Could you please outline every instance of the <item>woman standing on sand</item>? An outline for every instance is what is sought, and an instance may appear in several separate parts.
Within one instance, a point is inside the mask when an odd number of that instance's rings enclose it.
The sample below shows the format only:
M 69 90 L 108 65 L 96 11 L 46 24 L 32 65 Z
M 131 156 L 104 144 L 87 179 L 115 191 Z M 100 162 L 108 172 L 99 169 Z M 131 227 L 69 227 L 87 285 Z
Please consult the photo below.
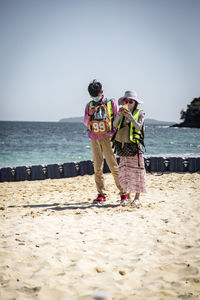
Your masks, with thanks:
M 119 177 L 120 183 L 124 191 L 128 196 L 128 198 L 121 201 L 121 204 L 124 205 L 130 201 L 135 208 L 140 206 L 140 192 L 146 192 L 146 174 L 143 156 L 142 151 L 142 144 L 144 147 L 144 112 L 137 108 L 139 104 L 144 103 L 138 99 L 136 92 L 132 91 L 126 91 L 123 97 L 119 98 L 118 103 L 120 105 L 122 105 L 117 114 L 113 123 L 114 127 L 117 127 L 117 132 L 113 139 L 113 143 L 115 150 L 120 157 L 119 172 Z M 136 193 L 133 200 L 130 193 Z

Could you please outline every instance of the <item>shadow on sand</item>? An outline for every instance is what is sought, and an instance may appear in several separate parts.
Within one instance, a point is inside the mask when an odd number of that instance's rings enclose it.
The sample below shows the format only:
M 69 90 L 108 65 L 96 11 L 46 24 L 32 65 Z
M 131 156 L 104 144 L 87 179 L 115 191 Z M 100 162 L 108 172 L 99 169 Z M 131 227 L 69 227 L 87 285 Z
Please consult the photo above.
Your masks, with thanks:
M 92 208 L 115 208 L 120 206 L 120 204 L 95 204 L 88 202 L 73 202 L 69 203 L 60 203 L 46 204 L 24 205 L 20 206 L 16 206 L 12 205 L 7 207 L 10 208 L 20 207 L 25 208 L 43 208 L 56 211 L 71 210 L 75 210 L 79 209 L 80 210 L 84 210 Z

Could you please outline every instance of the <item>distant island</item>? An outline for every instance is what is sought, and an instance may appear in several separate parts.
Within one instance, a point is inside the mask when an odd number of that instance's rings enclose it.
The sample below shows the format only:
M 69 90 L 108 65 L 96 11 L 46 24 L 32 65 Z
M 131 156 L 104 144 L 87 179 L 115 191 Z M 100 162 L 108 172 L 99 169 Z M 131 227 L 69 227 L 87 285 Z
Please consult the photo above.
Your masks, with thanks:
M 194 98 L 188 106 L 187 104 L 187 110 L 185 111 L 183 110 L 179 113 L 181 114 L 181 118 L 179 119 L 183 120 L 183 122 L 178 124 L 174 124 L 170 127 L 185 127 L 196 128 L 200 128 L 200 97 L 196 98 Z
M 173 122 L 163 121 L 161 121 L 153 119 L 145 119 L 145 124 L 158 125 L 158 124 L 161 125 L 169 125 L 169 126 L 173 124 Z M 79 123 L 83 123 L 83 119 L 85 118 L 82 117 L 73 117 L 69 118 L 64 118 L 58 121 L 61 122 L 66 122 Z
M 83 123 L 83 119 L 85 118 L 82 117 L 72 117 L 68 118 L 64 118 L 58 121 L 61 122 L 68 122 L 79 123 Z

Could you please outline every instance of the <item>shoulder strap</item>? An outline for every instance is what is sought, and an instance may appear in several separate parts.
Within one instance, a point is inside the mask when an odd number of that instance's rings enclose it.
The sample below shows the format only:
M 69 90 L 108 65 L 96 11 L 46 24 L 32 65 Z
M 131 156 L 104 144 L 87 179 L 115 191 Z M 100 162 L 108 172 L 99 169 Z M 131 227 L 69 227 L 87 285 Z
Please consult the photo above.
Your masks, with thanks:
M 107 103 L 111 102 L 111 99 L 107 99 L 106 97 L 105 101 L 101 102 L 103 103 L 96 102 L 92 100 L 90 101 L 89 106 L 96 106 L 104 104 L 107 105 Z
M 107 101 L 107 105 L 106 103 L 110 116 L 110 118 L 113 119 L 114 117 L 114 115 L 112 105 L 111 99 Z

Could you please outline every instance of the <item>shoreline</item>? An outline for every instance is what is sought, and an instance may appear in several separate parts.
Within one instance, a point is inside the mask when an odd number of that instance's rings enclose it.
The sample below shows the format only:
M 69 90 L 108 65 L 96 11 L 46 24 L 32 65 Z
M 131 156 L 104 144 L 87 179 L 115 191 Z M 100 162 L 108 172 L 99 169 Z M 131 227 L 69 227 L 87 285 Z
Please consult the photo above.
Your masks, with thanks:
M 168 153 L 150 154 L 143 154 L 143 156 L 144 158 L 149 157 L 181 157 L 186 158 L 193 157 L 197 158 L 200 157 L 200 151 L 199 149 L 199 153 Z M 12 165 L 4 165 L 0 166 L 0 169 L 5 168 L 15 168 L 20 166 L 24 166 L 29 167 L 35 165 L 41 165 L 45 166 L 49 164 L 55 164 L 61 165 L 65 163 L 79 163 L 80 161 L 73 161 L 57 162 L 54 161 L 54 162 L 46 164 L 44 163 L 45 164 L 40 163 L 36 164 L 30 164 Z M 93 160 L 91 159 L 83 159 L 85 160 L 80 160 L 82 161 Z M 117 155 L 116 157 L 118 157 Z
M 1 183 L 0 207 L 0 238 L 0 299 L 35 300 L 87 300 L 92 299 L 96 290 L 101 290 L 107 293 L 107 300 L 160 299 L 174 300 L 178 298 L 196 300 L 200 295 L 199 289 L 200 279 L 200 249 L 199 226 L 200 197 L 198 192 L 199 188 L 200 174 L 196 173 L 171 173 L 158 176 L 147 173 L 147 182 L 148 192 L 141 197 L 142 208 L 120 207 L 119 202 L 119 196 L 111 174 L 104 174 L 107 190 L 108 201 L 102 205 L 93 205 L 92 201 L 96 195 L 96 190 L 94 184 L 94 175 L 89 175 L 51 180 L 8 182 Z

